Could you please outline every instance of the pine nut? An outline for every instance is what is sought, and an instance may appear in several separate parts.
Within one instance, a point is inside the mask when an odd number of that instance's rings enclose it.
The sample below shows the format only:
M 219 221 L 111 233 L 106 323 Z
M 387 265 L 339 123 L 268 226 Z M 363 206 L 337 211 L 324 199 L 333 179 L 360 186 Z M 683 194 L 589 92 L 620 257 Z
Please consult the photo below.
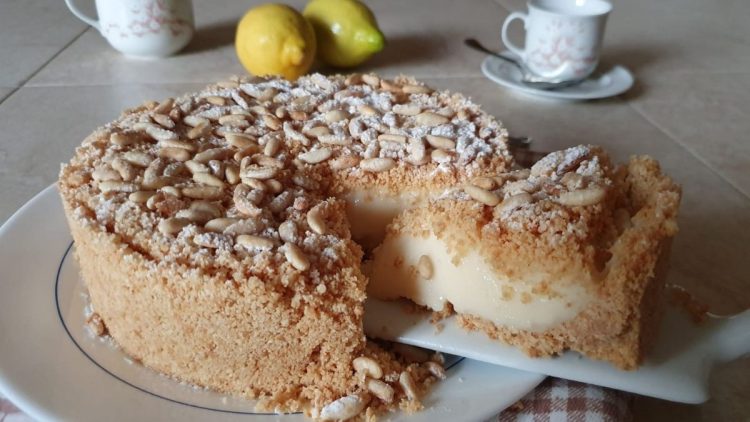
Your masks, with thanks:
M 221 82 L 217 82 L 217 86 L 221 88 L 230 89 L 238 88 L 239 87 L 239 83 L 234 81 L 219 81 Z
M 309 119 L 309 117 L 307 113 L 302 111 L 297 110 L 289 111 L 289 115 L 292 120 L 297 121 L 305 121 Z
M 335 123 L 340 121 L 345 120 L 348 118 L 348 113 L 342 110 L 331 110 L 327 112 L 326 112 L 324 116 L 324 118 L 327 122 L 331 123 Z
M 227 149 L 223 148 L 211 148 L 198 153 L 193 157 L 193 161 L 204 164 L 212 160 L 222 160 L 230 155 L 231 151 Z
M 356 73 L 350 75 L 346 77 L 345 82 L 345 86 L 358 85 L 362 83 L 362 75 L 360 74 L 356 74 Z
M 366 388 L 384 403 L 391 403 L 393 400 L 395 392 L 393 388 L 388 384 L 380 380 L 374 379 L 368 379 L 366 382 Z
M 395 161 L 391 158 L 373 158 L 362 160 L 359 164 L 360 168 L 366 171 L 375 173 L 387 171 L 395 167 L 396 165 Z
M 188 209 L 179 210 L 175 215 L 176 218 L 186 219 L 192 223 L 195 223 L 199 225 L 202 225 L 209 221 L 213 218 L 212 214 L 203 211 Z
M 151 189 L 159 189 L 171 184 L 175 181 L 169 177 L 162 177 L 158 176 L 156 177 L 144 177 L 142 184 L 144 188 Z
M 212 174 L 208 173 L 194 173 L 193 176 L 193 180 L 201 184 L 222 188 L 225 186 L 225 183 L 220 179 Z
M 383 371 L 381 367 L 374 359 L 365 356 L 361 356 L 356 358 L 352 361 L 352 365 L 356 372 L 363 372 L 369 377 L 375 379 L 380 379 L 383 375 Z
M 97 184 L 99 188 L 103 193 L 114 192 L 119 192 L 130 193 L 135 192 L 139 189 L 136 184 L 117 181 L 102 181 Z
M 232 185 L 236 184 L 240 182 L 240 178 L 239 167 L 233 164 L 227 164 L 225 171 L 225 177 L 228 183 L 232 184 Z
M 455 149 L 455 142 L 451 139 L 446 137 L 430 135 L 428 135 L 425 137 L 427 141 L 432 147 L 447 150 L 451 150 Z
M 280 120 L 274 116 L 269 114 L 265 114 L 264 116 L 263 114 L 263 121 L 266 127 L 270 129 L 275 131 L 281 129 L 282 126 Z
M 402 371 L 399 377 L 399 383 L 406 394 L 410 400 L 418 400 L 418 394 L 416 386 L 410 373 L 406 371 Z
M 147 167 L 155 158 L 149 154 L 143 152 L 135 151 L 128 151 L 123 153 L 121 157 L 126 161 L 134 165 L 141 167 Z
M 310 136 L 318 137 L 328 135 L 332 134 L 329 128 L 325 126 L 317 126 L 306 131 L 305 133 Z
M 154 113 L 163 114 L 169 113 L 169 112 L 172 108 L 174 104 L 174 99 L 172 98 L 167 98 L 158 105 L 153 111 Z
M 402 87 L 402 91 L 405 93 L 410 94 L 428 94 L 432 92 L 433 91 L 429 88 L 425 86 L 419 85 L 415 85 L 407 84 Z
M 239 221 L 238 219 L 234 218 L 216 218 L 209 221 L 204 225 L 205 229 L 212 232 L 223 233 L 226 228 Z
M 246 120 L 246 116 L 242 115 L 235 114 L 226 115 L 222 116 L 218 119 L 218 123 L 222 125 L 229 126 L 238 126 L 240 127 L 245 126 L 249 126 L 249 122 Z
M 277 194 L 283 191 L 283 185 L 277 180 L 273 179 L 269 179 L 265 181 L 265 184 L 270 192 Z
M 210 170 L 208 166 L 202 163 L 196 162 L 198 161 L 189 160 L 184 162 L 186 163 L 185 164 L 188 169 L 192 174 L 199 173 L 206 173 L 210 172 Z
M 109 168 L 98 168 L 92 172 L 92 177 L 95 181 L 99 182 L 104 181 L 121 181 L 122 179 L 120 173 L 113 169 Z
M 365 104 L 361 105 L 360 105 L 358 109 L 361 115 L 366 116 L 375 116 L 381 114 L 375 108 L 369 105 Z
M 424 112 L 416 115 L 416 123 L 421 126 L 438 126 L 449 122 L 448 118 L 439 114 L 432 112 Z
M 378 76 L 371 74 L 366 74 L 362 75 L 362 81 L 368 85 L 374 88 L 376 88 L 380 86 L 380 79 Z
M 160 157 L 168 158 L 176 161 L 183 162 L 189 160 L 191 156 L 190 152 L 186 149 L 173 147 L 166 147 L 160 149 L 158 153 Z
M 190 129 L 187 133 L 187 137 L 192 140 L 200 138 L 206 136 L 210 131 L 210 126 L 210 123 L 200 124 Z
M 394 142 L 399 143 L 405 143 L 407 139 L 407 137 L 403 135 L 391 134 L 382 134 L 377 137 L 378 141 Z
M 500 201 L 500 197 L 492 192 L 473 185 L 466 185 L 463 190 L 473 199 L 486 205 L 493 206 L 497 205 Z
M 333 87 L 329 79 L 323 75 L 318 73 L 317 73 L 310 75 L 310 80 L 320 88 L 324 90 L 328 90 L 332 88 L 334 88 Z
M 417 105 L 413 104 L 395 104 L 392 109 L 394 113 L 407 116 L 414 116 L 418 115 L 421 111 L 421 107 Z
M 361 413 L 364 409 L 368 402 L 364 400 L 361 396 L 354 394 L 340 398 L 328 404 L 321 409 L 320 415 L 320 419 L 326 421 L 342 421 L 353 418 Z
M 224 97 L 216 96 L 207 96 L 206 95 L 205 100 L 211 104 L 220 106 L 224 106 L 226 104 L 226 100 Z
M 431 157 L 432 161 L 439 163 L 447 163 L 453 160 L 453 155 L 441 149 L 436 149 L 431 152 Z
M 389 92 L 398 93 L 402 92 L 401 86 L 391 81 L 386 80 L 382 79 L 380 85 L 383 90 L 384 90 Z
M 272 157 L 272 156 L 276 155 L 280 148 L 281 144 L 281 140 L 277 138 L 271 138 L 266 144 L 264 147 L 264 154 L 267 156 Z
M 195 127 L 203 125 L 207 125 L 210 123 L 208 119 L 202 117 L 191 115 L 187 115 L 189 116 L 185 116 L 182 120 L 186 125 L 193 127 Z
M 171 129 L 175 127 L 175 124 L 173 120 L 168 116 L 163 114 L 155 114 L 151 116 L 153 120 L 164 128 Z
M 446 378 L 446 373 L 444 368 L 440 363 L 429 361 L 424 364 L 430 373 L 436 377 L 442 380 Z
M 532 202 L 532 196 L 526 192 L 522 192 L 515 195 L 510 196 L 504 199 L 500 206 L 500 211 L 503 212 L 513 209 L 525 204 Z
M 146 134 L 157 141 L 172 140 L 179 139 L 176 133 L 170 130 L 165 129 L 160 126 L 150 123 L 142 123 L 134 125 L 134 127 L 140 128 L 146 132 Z
M 230 145 L 239 149 L 244 149 L 256 145 L 256 141 L 254 137 L 243 133 L 229 132 L 225 132 L 224 136 L 228 143 Z
M 325 220 L 321 214 L 321 211 L 319 207 L 315 207 L 307 212 L 307 220 L 308 224 L 313 231 L 318 234 L 322 235 L 326 234 L 327 228 Z
M 421 255 L 417 263 L 417 271 L 420 276 L 425 279 L 428 280 L 432 279 L 433 275 L 433 264 L 430 258 L 426 255 Z
M 275 177 L 278 172 L 278 169 L 274 167 L 265 167 L 252 164 L 247 166 L 240 171 L 240 176 L 243 178 L 248 178 L 259 179 L 263 180 L 268 179 Z
M 303 252 L 299 247 L 292 243 L 285 243 L 285 249 L 284 253 L 287 260 L 291 263 L 293 267 L 300 271 L 305 271 L 310 267 L 310 263 L 308 259 Z
M 186 187 L 182 188 L 182 194 L 187 197 L 195 199 L 201 199 L 214 200 L 219 199 L 223 197 L 223 191 L 221 188 L 212 186 L 193 186 L 191 187 Z
M 154 191 L 148 190 L 150 191 L 137 191 L 130 194 L 128 198 L 131 201 L 137 203 L 146 203 L 148 200 L 150 198 L 156 194 L 156 192 Z
M 132 144 L 136 141 L 133 136 L 129 136 L 121 133 L 112 133 L 110 136 L 110 142 L 115 145 L 122 146 L 127 146 Z
M 472 184 L 483 189 L 488 190 L 492 190 L 496 188 L 496 183 L 494 179 L 489 177 L 476 177 L 472 182 Z
M 182 192 L 181 189 L 174 186 L 163 186 L 159 191 L 172 196 L 178 197 L 178 198 L 182 196 Z
M 334 159 L 330 160 L 329 165 L 333 170 L 342 170 L 354 167 L 358 165 L 360 161 L 359 157 L 351 155 L 342 155 Z
M 280 224 L 278 230 L 280 238 L 285 242 L 295 242 L 297 239 L 297 228 L 295 223 L 291 220 L 287 220 Z
M 331 157 L 332 152 L 329 148 L 325 148 L 316 149 L 305 152 L 298 155 L 298 158 L 302 161 L 311 164 L 316 164 L 324 161 Z
M 606 195 L 606 192 L 604 188 L 599 186 L 593 186 L 588 188 L 584 189 L 560 193 L 558 197 L 553 200 L 563 205 L 572 207 L 575 206 L 588 206 L 597 204 L 603 201 Z
M 158 228 L 161 233 L 168 235 L 173 235 L 178 233 L 186 226 L 190 224 L 190 221 L 186 219 L 173 217 L 174 218 L 169 218 L 159 221 Z
M 278 159 L 264 155 L 259 154 L 252 157 L 252 161 L 257 164 L 264 167 L 271 167 L 279 169 L 284 169 L 284 163 Z
M 238 244 L 252 250 L 269 250 L 273 248 L 274 244 L 272 240 L 268 238 L 260 236 L 244 234 L 237 237 L 237 244 Z
M 318 137 L 319 142 L 326 144 L 335 145 L 339 145 L 343 146 L 350 145 L 353 143 L 351 138 L 341 136 L 333 135 L 325 135 Z

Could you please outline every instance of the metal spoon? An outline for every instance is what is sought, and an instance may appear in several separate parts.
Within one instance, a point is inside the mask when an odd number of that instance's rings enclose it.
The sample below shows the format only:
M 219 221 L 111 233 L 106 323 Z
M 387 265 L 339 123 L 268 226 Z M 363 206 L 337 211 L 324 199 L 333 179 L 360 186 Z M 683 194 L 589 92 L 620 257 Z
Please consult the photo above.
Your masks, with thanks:
M 464 39 L 464 44 L 473 49 L 491 55 L 507 62 L 518 68 L 522 75 L 521 82 L 525 85 L 534 88 L 544 90 L 554 90 L 574 86 L 581 83 L 586 79 L 572 80 L 567 80 L 563 81 L 552 79 L 546 79 L 535 75 L 526 68 L 523 64 L 511 58 L 504 56 L 485 47 L 477 40 L 473 38 Z

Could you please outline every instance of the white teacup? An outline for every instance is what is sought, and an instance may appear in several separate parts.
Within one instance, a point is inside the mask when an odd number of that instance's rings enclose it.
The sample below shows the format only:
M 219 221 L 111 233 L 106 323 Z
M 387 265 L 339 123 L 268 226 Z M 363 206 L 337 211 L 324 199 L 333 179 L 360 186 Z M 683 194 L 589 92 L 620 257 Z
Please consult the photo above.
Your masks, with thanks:
M 96 0 L 96 8 L 99 20 L 95 20 L 82 13 L 71 0 L 66 0 L 66 4 L 77 17 L 97 29 L 105 37 L 112 47 L 129 56 L 152 58 L 168 56 L 175 53 L 187 45 L 194 33 L 192 0 Z
M 593 72 L 598 64 L 606 20 L 612 8 L 612 4 L 605 0 L 529 0 L 528 5 L 528 13 L 513 12 L 506 19 L 503 25 L 501 34 L 502 40 L 509 50 L 518 55 L 530 71 L 542 77 L 561 80 L 576 80 L 585 78 Z M 515 19 L 523 20 L 526 33 L 524 49 L 515 46 L 508 38 L 508 26 Z

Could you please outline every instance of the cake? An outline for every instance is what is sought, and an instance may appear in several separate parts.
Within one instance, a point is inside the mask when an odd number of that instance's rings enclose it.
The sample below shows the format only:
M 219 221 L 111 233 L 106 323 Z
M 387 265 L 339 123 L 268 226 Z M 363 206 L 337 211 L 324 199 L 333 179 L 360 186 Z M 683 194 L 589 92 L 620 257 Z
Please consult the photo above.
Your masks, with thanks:
M 201 92 L 135 107 L 86 138 L 71 161 L 62 168 L 58 186 L 75 245 L 75 255 L 90 297 L 98 332 L 107 332 L 123 351 L 146 366 L 180 380 L 228 394 L 264 399 L 271 409 L 302 410 L 322 419 L 343 419 L 386 406 L 416 407 L 420 390 L 442 374 L 438 357 L 422 362 L 408 361 L 366 340 L 361 324 L 367 279 L 361 271 L 362 252 L 379 244 L 390 220 L 404 210 L 425 205 L 451 187 L 511 170 L 505 127 L 461 95 L 435 91 L 410 78 L 381 79 L 373 74 L 325 77 L 316 73 L 293 82 L 270 78 L 237 78 L 207 87 Z
M 658 163 L 649 157 L 634 157 L 625 165 L 615 166 L 601 147 L 579 146 L 547 155 L 529 169 L 500 174 L 492 178 L 483 177 L 449 191 L 426 206 L 405 211 L 388 226 L 386 237 L 368 264 L 368 294 L 381 299 L 407 298 L 440 313 L 455 313 L 461 325 L 518 347 L 533 356 L 549 356 L 571 349 L 595 359 L 606 360 L 624 369 L 635 369 L 643 359 L 658 325 L 661 293 L 670 241 L 677 231 L 676 218 L 681 190 L 661 172 Z

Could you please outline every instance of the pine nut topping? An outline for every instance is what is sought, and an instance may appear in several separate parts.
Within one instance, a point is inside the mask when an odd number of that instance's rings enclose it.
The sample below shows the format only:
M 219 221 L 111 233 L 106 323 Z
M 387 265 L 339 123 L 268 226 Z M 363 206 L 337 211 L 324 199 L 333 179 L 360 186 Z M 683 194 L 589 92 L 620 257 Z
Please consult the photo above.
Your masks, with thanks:
M 139 126 L 152 138 L 158 141 L 171 140 L 179 139 L 176 133 L 170 130 L 168 130 L 154 124 L 148 123 L 144 123 Z
M 263 121 L 266 126 L 270 129 L 275 131 L 281 129 L 282 126 L 280 120 L 274 116 L 269 114 L 265 114 L 264 116 L 263 114 Z
M 269 179 L 275 177 L 278 172 L 278 169 L 274 167 L 266 167 L 252 164 L 240 170 L 240 176 L 243 178 L 261 179 L 262 180 Z
M 421 255 L 417 263 L 417 271 L 420 276 L 425 279 L 428 280 L 432 279 L 433 275 L 433 264 L 431 259 L 426 255 Z
M 208 166 L 202 163 L 196 162 L 198 161 L 189 160 L 184 162 L 186 163 L 185 164 L 188 169 L 192 174 L 199 173 L 206 173 L 210 172 L 210 170 Z
M 135 151 L 128 151 L 122 154 L 122 159 L 134 165 L 141 167 L 147 167 L 155 158 L 149 154 L 141 152 Z
M 463 190 L 473 199 L 486 205 L 493 206 L 497 205 L 500 201 L 500 197 L 492 192 L 473 185 L 466 185 Z
M 427 141 L 432 147 L 447 150 L 451 150 L 455 149 L 455 142 L 448 138 L 440 136 L 428 135 L 425 137 Z
M 566 192 L 562 192 L 555 200 L 559 203 L 566 206 L 588 206 L 597 204 L 603 201 L 606 195 L 606 192 L 604 188 L 599 186 L 593 186 L 584 189 Z
M 503 212 L 513 209 L 525 204 L 532 202 L 532 196 L 526 192 L 522 192 L 505 198 L 500 206 L 500 210 Z
M 199 183 L 210 186 L 214 186 L 220 188 L 224 188 L 225 184 L 222 180 L 212 174 L 208 173 L 194 173 L 193 176 L 193 180 Z
M 273 138 L 268 141 L 264 147 L 264 154 L 267 156 L 271 157 L 276 155 L 280 148 L 281 144 L 281 140 L 278 138 Z
M 428 94 L 432 92 L 433 91 L 429 88 L 425 86 L 417 85 L 405 85 L 401 88 L 403 92 L 409 94 Z
M 366 74 L 362 75 L 362 81 L 368 85 L 369 85 L 374 88 L 375 88 L 379 87 L 380 83 L 380 79 L 378 76 L 370 74 Z
M 390 142 L 405 143 L 407 139 L 407 137 L 403 135 L 391 134 L 382 134 L 377 137 L 378 141 L 385 141 Z
M 416 116 L 416 124 L 423 126 L 438 126 L 449 122 L 448 118 L 439 114 L 432 112 L 424 112 Z
M 310 164 L 314 164 L 322 162 L 326 160 L 331 157 L 332 153 L 331 148 L 319 148 L 321 149 L 316 149 L 305 152 L 298 155 L 298 158 L 303 161 Z
M 299 247 L 292 243 L 287 242 L 284 246 L 284 253 L 286 258 L 292 265 L 296 269 L 300 271 L 305 271 L 310 267 L 310 263 L 308 259 L 303 252 Z
M 152 117 L 153 120 L 164 128 L 171 129 L 175 127 L 175 123 L 174 122 L 169 116 L 162 114 L 154 114 Z
M 408 116 L 413 116 L 417 115 L 422 111 L 420 106 L 413 104 L 397 104 L 393 106 L 393 112 L 397 114 Z
M 393 388 L 388 384 L 380 380 L 376 379 L 368 379 L 366 382 L 366 388 L 383 402 L 386 403 L 391 403 L 393 400 L 395 392 Z
M 244 234 L 237 236 L 237 244 L 238 244 L 252 250 L 269 250 L 273 248 L 274 244 L 272 240 L 268 238 L 260 236 Z
M 144 203 L 156 193 L 155 191 L 149 191 L 137 191 L 130 194 L 128 198 L 131 201 L 137 203 Z
M 472 184 L 483 189 L 488 190 L 492 190 L 496 188 L 496 182 L 493 178 L 487 177 L 478 177 L 478 178 L 473 179 Z
M 305 121 L 309 119 L 309 117 L 307 113 L 302 111 L 296 110 L 292 110 L 294 111 L 289 112 L 289 114 L 292 120 L 297 121 Z
M 208 119 L 202 117 L 191 115 L 187 115 L 189 116 L 186 116 L 182 119 L 185 124 L 191 127 L 195 127 L 203 125 L 209 125 L 210 123 Z
M 205 124 L 200 124 L 190 129 L 187 133 L 187 137 L 192 140 L 194 140 L 206 136 L 210 131 L 210 123 L 203 123 Z
M 98 168 L 92 172 L 92 178 L 96 181 L 119 181 L 122 179 L 120 173 L 113 169 L 109 168 Z
M 190 187 L 185 187 L 181 190 L 183 195 L 189 198 L 198 199 L 216 200 L 221 198 L 223 195 L 223 191 L 221 188 L 212 186 L 194 186 Z
M 360 105 L 358 109 L 361 115 L 366 116 L 372 116 L 379 115 L 379 112 L 373 107 L 369 105 L 363 104 L 364 105 Z
M 209 96 L 205 97 L 205 100 L 211 104 L 215 105 L 222 106 L 226 104 L 226 100 L 224 97 L 216 96 Z
M 136 184 L 117 181 L 101 181 L 98 185 L 99 189 L 104 193 L 113 192 L 119 192 L 130 193 L 135 192 L 139 189 Z
M 181 148 L 191 152 L 196 152 L 197 148 L 193 143 L 179 140 L 166 140 L 160 142 L 160 146 L 164 148 L 164 147 L 177 148 Z
M 297 228 L 295 223 L 291 220 L 287 220 L 280 224 L 278 231 L 279 231 L 279 237 L 285 242 L 295 242 L 297 239 Z
M 399 376 L 399 383 L 409 399 L 412 400 L 418 400 L 418 391 L 412 377 L 410 373 L 406 371 L 402 371 Z
M 164 234 L 169 235 L 173 235 L 178 233 L 186 226 L 190 224 L 190 221 L 186 219 L 173 217 L 174 218 L 168 218 L 161 221 L 158 226 L 159 231 Z
M 222 233 L 230 226 L 235 223 L 239 221 L 238 219 L 234 218 L 216 218 L 207 222 L 204 227 L 207 230 L 213 232 Z
M 342 110 L 331 110 L 324 114 L 324 116 L 325 120 L 330 123 L 335 123 L 344 120 L 348 118 L 348 113 Z
M 227 149 L 221 148 L 212 148 L 198 153 L 193 157 L 193 161 L 200 163 L 207 163 L 212 160 L 221 160 L 229 156 L 231 152 Z
M 352 365 L 356 372 L 364 372 L 368 377 L 376 379 L 380 379 L 383 375 L 383 371 L 381 367 L 374 359 L 365 356 L 361 356 L 356 358 L 352 361 Z
M 219 124 L 229 126 L 245 126 L 250 125 L 246 119 L 247 116 L 235 114 L 231 114 L 229 115 L 221 116 L 218 120 Z
M 322 235 L 326 234 L 327 228 L 325 220 L 321 214 L 321 211 L 319 207 L 316 207 L 307 212 L 307 220 L 308 224 L 315 233 Z
M 440 364 L 433 361 L 429 361 L 424 364 L 428 371 L 437 378 L 442 380 L 446 378 L 446 373 L 444 367 Z
M 359 163 L 359 167 L 366 171 L 375 173 L 387 171 L 395 167 L 396 165 L 395 161 L 390 158 L 372 158 L 363 160 Z
M 133 136 L 129 136 L 121 133 L 112 133 L 110 136 L 110 142 L 114 144 L 114 145 L 123 146 L 131 145 L 135 142 L 135 138 Z
M 233 164 L 228 164 L 225 169 L 225 177 L 228 183 L 232 184 L 232 185 L 236 184 L 240 182 L 240 176 L 239 167 Z
M 254 137 L 243 133 L 225 132 L 224 136 L 227 141 L 229 145 L 240 149 L 244 149 L 256 145 L 256 141 Z
M 352 395 L 346 396 L 330 403 L 322 408 L 320 414 L 320 419 L 326 421 L 342 421 L 353 418 L 361 413 L 364 409 L 368 402 L 364 400 L 361 396 L 356 394 Z
M 118 157 L 118 158 L 113 159 L 111 164 L 113 169 L 119 173 L 122 180 L 128 182 L 133 181 L 136 177 L 138 172 L 134 166 L 128 162 Z
M 432 161 L 439 163 L 447 163 L 452 161 L 453 157 L 453 155 L 441 149 L 436 149 L 431 152 L 431 157 Z
M 351 138 L 347 137 L 340 136 L 334 135 L 323 135 L 318 137 L 319 142 L 326 144 L 337 145 L 350 145 L 353 143 Z
M 325 126 L 318 126 L 313 128 L 312 128 L 305 132 L 307 135 L 317 137 L 323 136 L 332 134 L 329 128 Z

